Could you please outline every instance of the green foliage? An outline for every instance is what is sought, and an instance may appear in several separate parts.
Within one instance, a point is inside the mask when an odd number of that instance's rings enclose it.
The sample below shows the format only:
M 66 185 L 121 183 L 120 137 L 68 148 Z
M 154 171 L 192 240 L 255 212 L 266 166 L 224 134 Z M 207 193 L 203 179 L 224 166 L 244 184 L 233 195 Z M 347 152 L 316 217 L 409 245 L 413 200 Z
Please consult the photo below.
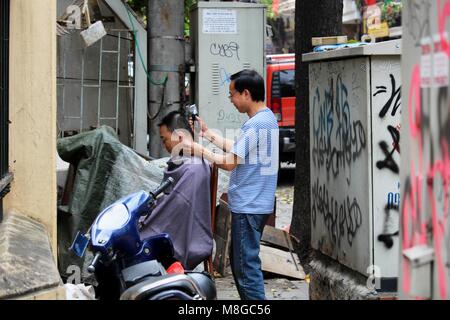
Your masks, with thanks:
M 399 26 L 401 25 L 401 21 L 402 3 L 398 3 L 391 1 L 385 1 L 381 6 L 382 15 L 381 18 L 382 21 L 387 21 L 389 27 Z
M 189 36 L 190 30 L 190 11 L 191 7 L 197 3 L 197 0 L 185 0 L 185 15 L 184 22 L 185 20 L 184 27 L 184 34 L 185 36 Z
M 274 19 L 275 17 L 275 15 L 272 9 L 273 1 L 274 0 L 261 0 L 261 4 L 262 4 L 266 5 L 267 9 L 267 18 L 270 19 Z
M 147 10 L 148 0 L 126 0 L 126 1 L 130 6 L 142 19 L 146 21 Z

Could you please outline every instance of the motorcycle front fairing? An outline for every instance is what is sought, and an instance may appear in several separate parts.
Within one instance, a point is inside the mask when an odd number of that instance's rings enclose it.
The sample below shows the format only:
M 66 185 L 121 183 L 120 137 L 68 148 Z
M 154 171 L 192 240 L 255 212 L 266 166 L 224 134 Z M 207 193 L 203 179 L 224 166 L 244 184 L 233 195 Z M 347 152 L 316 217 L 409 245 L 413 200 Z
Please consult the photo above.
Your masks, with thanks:
M 144 191 L 140 191 L 119 200 L 104 210 L 96 219 L 92 226 L 91 232 L 92 248 L 93 252 L 100 252 L 102 256 L 112 258 L 112 254 L 116 254 L 122 258 L 125 266 L 129 266 L 138 263 L 173 255 L 173 245 L 168 234 L 162 234 L 148 238 L 143 241 L 141 241 L 137 225 L 139 218 L 147 213 L 152 209 L 153 203 L 153 199 L 150 194 Z

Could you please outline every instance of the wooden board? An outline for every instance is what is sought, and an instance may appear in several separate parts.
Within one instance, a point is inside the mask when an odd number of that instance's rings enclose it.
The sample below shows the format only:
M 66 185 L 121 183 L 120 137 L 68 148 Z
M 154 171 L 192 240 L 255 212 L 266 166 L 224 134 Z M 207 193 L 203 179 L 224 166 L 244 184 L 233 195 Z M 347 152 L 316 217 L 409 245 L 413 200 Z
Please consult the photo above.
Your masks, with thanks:
M 263 245 L 261 245 L 260 257 L 262 266 L 262 270 L 268 272 L 285 276 L 297 279 L 304 280 L 306 276 L 303 269 L 300 264 L 300 261 L 295 253 L 292 254 L 288 251 L 284 251 L 279 249 L 273 248 Z M 292 256 L 293 255 L 296 263 L 295 264 Z
M 347 36 L 332 36 L 328 37 L 313 37 L 312 40 L 312 46 L 329 45 L 340 44 L 347 43 Z
M 225 276 L 226 274 L 227 267 L 229 266 L 229 241 L 226 240 L 221 237 L 216 235 L 214 239 L 216 243 L 216 255 L 215 253 L 213 264 L 214 270 L 222 276 Z
M 219 207 L 216 213 L 216 216 L 214 238 L 216 245 L 216 252 L 214 257 L 213 264 L 214 270 L 223 276 L 226 274 L 226 270 L 229 264 L 229 250 L 231 238 L 231 213 L 227 203 L 224 200 L 220 199 L 219 203 Z
M 269 245 L 275 246 L 288 250 L 293 248 L 292 243 L 290 239 L 290 235 L 285 231 L 271 226 L 266 225 L 264 229 L 261 241 L 266 243 Z

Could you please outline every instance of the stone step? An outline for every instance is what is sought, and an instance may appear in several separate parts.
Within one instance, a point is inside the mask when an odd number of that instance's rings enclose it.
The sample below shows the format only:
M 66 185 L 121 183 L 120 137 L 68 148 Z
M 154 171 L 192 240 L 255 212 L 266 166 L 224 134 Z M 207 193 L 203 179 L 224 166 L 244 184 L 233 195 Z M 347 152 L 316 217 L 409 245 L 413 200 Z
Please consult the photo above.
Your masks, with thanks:
M 25 216 L 14 213 L 8 213 L 0 226 L 0 299 L 18 299 L 35 295 L 39 295 L 42 291 L 47 292 L 54 288 L 57 289 L 63 285 L 53 258 L 48 234 L 45 226 Z

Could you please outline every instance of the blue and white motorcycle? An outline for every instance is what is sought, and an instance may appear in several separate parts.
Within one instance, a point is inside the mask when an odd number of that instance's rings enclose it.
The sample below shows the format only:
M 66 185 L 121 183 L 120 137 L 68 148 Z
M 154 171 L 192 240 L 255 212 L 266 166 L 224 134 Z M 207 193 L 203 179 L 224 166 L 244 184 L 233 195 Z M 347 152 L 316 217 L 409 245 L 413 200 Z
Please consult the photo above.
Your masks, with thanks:
M 140 222 L 150 215 L 155 205 L 156 199 L 173 183 L 173 179 L 169 177 L 155 190 L 151 192 L 141 191 L 122 198 L 105 209 L 99 214 L 86 235 L 78 233 L 71 247 L 78 256 L 83 257 L 89 244 L 94 255 L 94 259 L 88 268 L 88 272 L 94 273 L 98 283 L 96 294 L 99 299 L 146 300 L 216 300 L 216 290 L 214 282 L 206 272 L 189 272 L 184 270 L 180 263 L 174 259 L 174 251 L 172 242 L 168 234 L 162 234 L 141 240 L 139 233 Z

